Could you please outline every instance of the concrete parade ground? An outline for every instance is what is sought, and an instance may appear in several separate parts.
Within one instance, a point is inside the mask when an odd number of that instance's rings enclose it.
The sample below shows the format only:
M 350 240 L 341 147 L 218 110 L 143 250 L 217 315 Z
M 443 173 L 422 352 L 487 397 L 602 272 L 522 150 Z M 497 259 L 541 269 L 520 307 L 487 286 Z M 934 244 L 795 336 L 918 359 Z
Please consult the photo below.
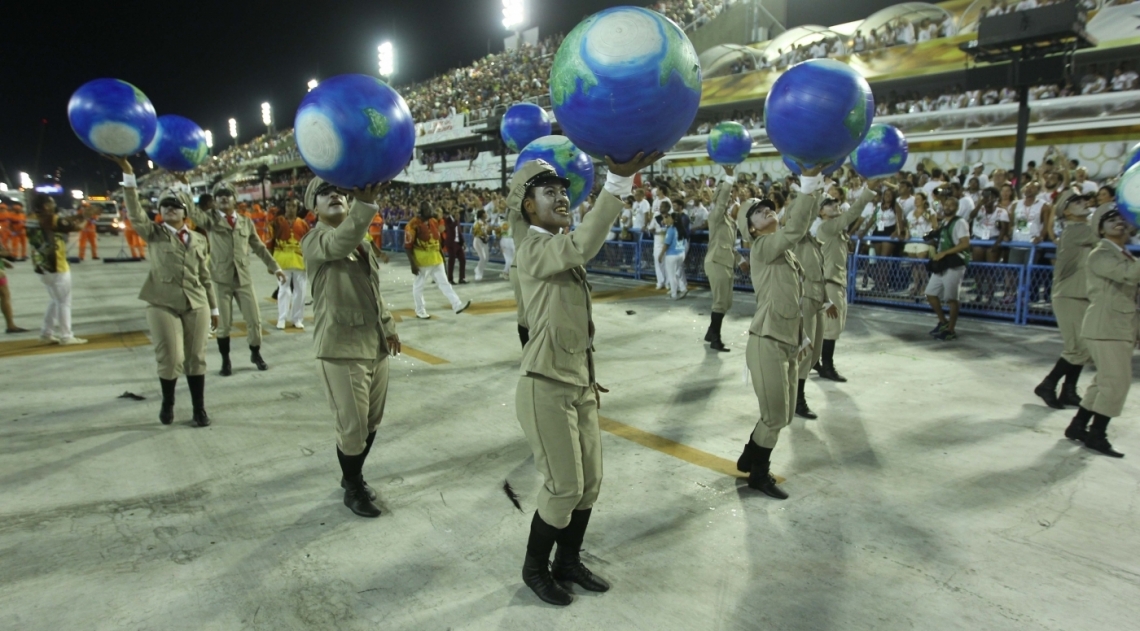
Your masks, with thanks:
M 432 320 L 413 317 L 409 265 L 401 254 L 382 268 L 384 292 L 406 352 L 392 361 L 387 410 L 364 473 L 385 513 L 374 521 L 354 516 L 342 503 L 331 413 L 316 374 L 311 329 L 277 331 L 272 277 L 253 261 L 264 326 L 266 373 L 250 364 L 243 336 L 233 339 L 234 376 L 221 378 L 216 343 L 209 341 L 206 399 L 212 426 L 194 428 L 185 378 L 179 381 L 175 424 L 158 423 L 159 385 L 139 291 L 148 263 L 73 264 L 73 323 L 85 346 L 48 346 L 38 340 L 48 294 L 26 261 L 7 273 L 18 324 L 33 331 L 0 337 L 0 630 L 398 629 L 625 630 L 1134 630 L 1140 617 L 1140 428 L 1140 392 L 1134 392 L 1108 435 L 1125 460 L 1106 459 L 1062 437 L 1073 412 L 1048 409 L 1032 392 L 1062 350 L 1057 330 L 963 319 L 956 342 L 931 340 L 932 314 L 854 306 L 835 355 L 845 385 L 811 377 L 806 393 L 819 421 L 795 420 L 773 452 L 773 467 L 791 498 L 781 503 L 748 488 L 734 466 L 760 410 L 743 364 L 754 296 L 739 292 L 723 327 L 731 353 L 715 353 L 701 342 L 709 317 L 710 293 L 700 286 L 678 302 L 647 285 L 594 275 L 598 381 L 612 391 L 601 400 L 605 477 L 584 546 L 584 562 L 614 586 L 605 594 L 582 593 L 566 609 L 545 605 L 523 585 L 520 574 L 539 478 L 513 408 L 520 353 L 511 288 L 492 264 L 484 281 L 455 288 L 473 307 L 456 317 L 434 285 L 425 289 Z M 507 479 L 520 494 L 525 512 L 516 511 L 500 489 Z M 114 257 L 121 239 L 103 236 L 99 254 Z

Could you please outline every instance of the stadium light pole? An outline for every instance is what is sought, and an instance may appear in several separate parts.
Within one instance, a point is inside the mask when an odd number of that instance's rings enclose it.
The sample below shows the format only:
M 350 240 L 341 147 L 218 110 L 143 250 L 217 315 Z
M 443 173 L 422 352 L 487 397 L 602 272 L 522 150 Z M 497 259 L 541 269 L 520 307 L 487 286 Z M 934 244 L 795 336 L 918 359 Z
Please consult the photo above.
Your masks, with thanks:
M 271 135 L 273 132 L 273 123 L 271 105 L 267 101 L 261 104 L 262 121 L 267 128 L 267 133 Z
M 206 144 L 209 149 L 213 149 L 213 134 L 209 129 L 204 131 L 205 140 Z
M 317 87 L 319 83 L 317 79 L 312 79 L 308 81 L 307 85 L 308 91 L 311 91 Z
M 23 189 L 30 189 L 34 188 L 34 183 L 30 175 L 26 172 L 19 172 L 20 188 Z
M 522 40 L 522 29 L 525 23 L 525 0 L 502 0 L 503 26 L 514 33 L 516 38 L 516 48 L 521 48 Z
M 235 146 L 237 144 L 238 132 L 236 119 L 231 118 L 228 120 L 229 134 L 234 141 Z
M 379 76 L 387 81 L 395 74 L 395 57 L 394 48 L 391 42 L 384 42 L 378 46 L 378 70 Z

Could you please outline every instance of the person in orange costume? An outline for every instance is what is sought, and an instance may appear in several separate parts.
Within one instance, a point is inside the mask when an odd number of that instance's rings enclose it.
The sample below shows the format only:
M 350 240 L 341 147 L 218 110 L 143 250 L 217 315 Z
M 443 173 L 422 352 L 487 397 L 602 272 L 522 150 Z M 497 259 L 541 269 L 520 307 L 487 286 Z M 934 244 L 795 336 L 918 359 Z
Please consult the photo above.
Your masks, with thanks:
M 390 262 L 388 255 L 382 251 L 383 243 L 384 219 L 381 213 L 377 213 L 373 218 L 369 226 L 369 238 L 372 243 L 374 251 L 377 257 L 386 263 Z
M 86 218 L 79 236 L 79 259 L 84 261 L 88 244 L 92 250 L 92 260 L 99 260 L 97 249 L 97 239 L 96 220 L 93 207 L 87 204 L 82 204 L 79 210 L 79 214 Z
M 279 283 L 277 303 L 278 307 L 277 329 L 285 330 L 287 322 L 292 322 L 295 328 L 304 330 L 303 319 L 307 278 L 299 241 L 310 231 L 308 224 L 297 216 L 299 204 L 296 200 L 288 200 L 284 214 L 275 218 L 270 231 L 270 238 L 267 246 L 285 275 L 285 280 Z
M 8 206 L 4 203 L 0 203 L 0 247 L 6 251 L 11 251 L 11 223 L 12 214 Z
M 10 211 L 10 234 L 9 251 L 12 256 L 23 261 L 28 255 L 28 241 L 26 229 L 26 214 L 22 205 L 15 202 Z
M 141 259 L 145 259 L 145 248 L 143 239 L 134 228 L 127 214 L 124 211 L 121 215 L 120 220 L 124 228 L 124 237 L 128 246 L 132 258 Z
M 252 209 L 249 214 L 249 218 L 253 221 L 257 234 L 263 243 L 268 242 L 268 228 L 267 215 L 258 203 L 252 203 Z

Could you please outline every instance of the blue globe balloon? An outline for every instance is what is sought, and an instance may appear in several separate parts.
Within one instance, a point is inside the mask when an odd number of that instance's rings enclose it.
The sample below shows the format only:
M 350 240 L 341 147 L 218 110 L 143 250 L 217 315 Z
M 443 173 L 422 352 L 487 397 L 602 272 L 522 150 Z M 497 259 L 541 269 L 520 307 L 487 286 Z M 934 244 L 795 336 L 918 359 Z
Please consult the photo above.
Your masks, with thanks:
M 780 153 L 809 167 L 823 163 L 830 163 L 847 156 L 858 147 L 869 130 L 875 110 L 874 99 L 867 80 L 845 63 L 828 59 L 816 59 L 797 64 L 778 78 L 767 96 L 765 108 L 765 126 L 770 140 Z
M 1131 148 L 1128 153 L 1127 160 L 1122 171 L 1126 171 L 1136 164 L 1140 162 L 1140 142 Z
M 718 123 L 711 131 L 707 141 L 707 151 L 710 158 L 719 165 L 737 165 L 743 162 L 749 155 L 752 145 L 752 138 L 740 123 L 729 121 Z
M 538 138 L 551 135 L 552 126 L 549 116 L 540 106 L 529 103 L 520 103 L 510 107 L 501 119 L 500 132 L 502 138 L 512 152 L 517 152 Z
M 782 156 L 782 160 L 785 166 L 795 175 L 802 175 L 802 171 L 796 163 L 791 160 L 786 156 Z M 822 170 L 822 175 L 831 175 L 837 171 L 846 163 L 846 159 L 843 159 Z
M 157 124 L 155 110 L 149 99 L 137 88 L 131 84 L 117 79 L 103 78 L 88 82 L 73 93 L 68 104 L 68 116 L 72 129 L 86 146 L 100 153 L 117 156 L 128 156 L 136 154 L 150 143 L 155 133 Z
M 1140 227 L 1140 163 L 1127 169 L 1121 177 L 1116 187 L 1116 206 L 1123 217 L 1134 227 Z
M 570 180 L 569 196 L 571 208 L 575 208 L 583 202 L 592 190 L 595 176 L 593 163 L 589 156 L 580 150 L 565 136 L 549 135 L 537 139 L 527 145 L 519 155 L 514 168 L 516 172 L 527 162 L 540 159 L 552 165 L 560 176 Z
M 323 81 L 303 98 L 295 118 L 295 138 L 301 157 L 315 174 L 334 185 L 346 188 L 361 187 L 390 180 L 406 167 L 413 154 L 415 138 L 414 122 L 406 102 L 393 88 L 377 78 L 358 74 L 336 76 Z
M 167 170 L 178 172 L 191 170 L 205 161 L 209 153 L 203 130 L 191 120 L 177 115 L 165 115 L 158 118 L 157 130 L 152 141 L 146 148 L 147 155 L 154 163 Z
M 604 10 L 586 19 L 571 31 L 558 50 L 551 69 L 550 82 L 554 114 L 563 131 L 578 148 L 599 160 L 609 156 L 619 163 L 627 162 L 640 152 L 667 151 L 688 131 L 697 112 L 701 95 L 701 67 L 694 47 L 679 27 L 661 14 L 639 7 L 620 6 Z
M 887 176 L 899 173 L 906 161 L 909 153 L 907 140 L 901 131 L 890 125 L 877 123 L 872 125 L 865 138 L 851 155 L 852 164 L 859 175 L 868 179 Z

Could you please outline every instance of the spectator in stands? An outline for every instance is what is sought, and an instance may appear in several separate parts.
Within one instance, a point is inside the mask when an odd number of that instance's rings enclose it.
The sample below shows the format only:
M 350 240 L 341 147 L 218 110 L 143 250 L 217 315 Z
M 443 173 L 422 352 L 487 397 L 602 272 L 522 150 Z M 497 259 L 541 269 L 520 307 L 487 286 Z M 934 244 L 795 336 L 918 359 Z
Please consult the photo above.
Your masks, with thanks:
M 666 269 L 667 283 L 670 289 L 670 299 L 675 300 L 683 298 L 688 294 L 687 289 L 682 290 L 683 282 L 683 263 L 685 256 L 684 240 L 681 234 L 682 227 L 675 222 L 670 203 L 667 200 L 661 204 L 662 220 L 666 229 L 665 246 L 658 258 L 660 264 Z
M 479 209 L 476 213 L 476 220 L 472 226 L 473 247 L 479 260 L 475 270 L 475 282 L 483 281 L 484 272 L 489 256 L 489 245 L 488 240 L 490 229 L 487 223 L 487 211 L 483 209 Z
M 1136 89 L 1139 77 L 1137 73 L 1128 68 L 1127 62 L 1123 62 L 1114 72 L 1113 78 L 1111 84 L 1111 91 L 1117 92 Z
M 956 200 L 947 186 L 936 190 L 942 209 L 939 226 L 934 236 L 935 251 L 932 256 L 931 275 L 925 291 L 928 301 L 938 318 L 938 324 L 930 333 L 938 339 L 945 341 L 957 339 L 956 325 L 959 309 L 959 292 L 966 268 L 970 261 L 970 233 L 967 221 L 956 215 Z M 949 307 L 949 319 L 943 312 L 943 302 Z
M 1100 186 L 1095 182 L 1088 179 L 1088 172 L 1087 167 L 1076 167 L 1075 178 L 1073 185 L 1079 188 L 1081 193 L 1087 195 L 1095 195 Z
M 1104 76 L 1098 71 L 1096 66 L 1093 66 L 1091 72 L 1082 81 L 1081 95 L 1097 94 L 1104 93 L 1107 89 L 1108 83 Z
M 937 223 L 937 219 L 930 208 L 927 195 L 922 191 L 913 196 L 913 210 L 906 214 L 905 219 L 904 237 L 908 241 L 904 247 L 904 253 L 908 258 L 926 260 L 933 254 L 933 246 L 923 241 L 924 237 L 929 233 Z M 913 284 L 911 288 L 911 297 L 921 298 L 928 278 L 925 263 L 912 265 L 911 270 Z

